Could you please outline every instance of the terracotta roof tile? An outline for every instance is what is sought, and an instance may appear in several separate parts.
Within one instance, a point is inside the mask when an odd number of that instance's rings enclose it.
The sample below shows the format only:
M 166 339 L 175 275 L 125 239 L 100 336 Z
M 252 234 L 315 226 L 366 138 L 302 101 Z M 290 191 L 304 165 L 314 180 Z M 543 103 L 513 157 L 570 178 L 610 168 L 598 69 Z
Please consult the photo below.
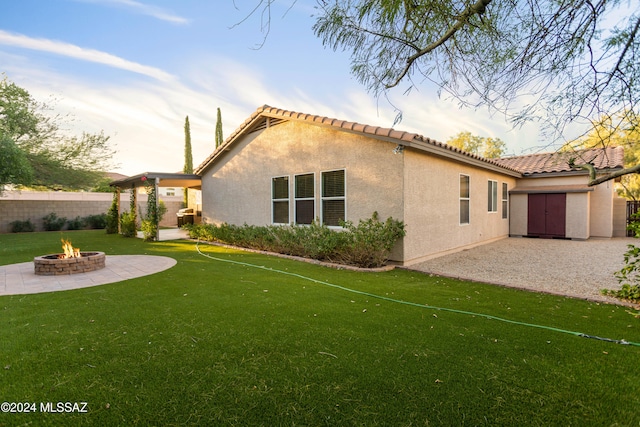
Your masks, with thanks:
M 604 150 L 587 150 L 580 156 L 574 153 L 550 153 L 521 156 L 499 159 L 487 159 L 431 139 L 415 133 L 357 123 L 333 118 L 290 111 L 264 105 L 256 110 L 247 120 L 227 138 L 220 148 L 215 151 L 196 169 L 196 173 L 202 173 L 215 159 L 218 155 L 235 142 L 237 138 L 245 132 L 251 130 L 264 117 L 306 121 L 362 134 L 386 138 L 410 145 L 414 143 L 425 144 L 455 153 L 467 158 L 508 170 L 515 173 L 527 175 L 536 173 L 572 171 L 568 164 L 568 157 L 578 157 L 576 163 L 580 163 L 580 158 L 593 163 L 599 169 L 619 168 L 623 166 L 623 148 L 608 148 Z
M 497 159 L 498 163 L 518 170 L 525 175 L 541 173 L 568 172 L 574 170 L 568 165 L 571 158 L 575 159 L 575 164 L 579 164 L 592 163 L 596 169 L 607 169 L 622 168 L 624 152 L 622 147 L 608 147 L 604 149 L 593 149 L 576 152 L 557 152 L 536 154 Z

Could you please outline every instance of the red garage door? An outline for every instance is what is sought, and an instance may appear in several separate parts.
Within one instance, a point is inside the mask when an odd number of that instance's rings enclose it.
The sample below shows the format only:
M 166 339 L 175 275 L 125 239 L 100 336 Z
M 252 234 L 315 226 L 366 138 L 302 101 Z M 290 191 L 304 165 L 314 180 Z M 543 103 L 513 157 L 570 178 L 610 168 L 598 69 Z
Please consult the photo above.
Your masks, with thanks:
M 532 237 L 544 237 L 548 238 L 559 237 L 565 237 L 566 207 L 566 193 L 561 193 L 557 194 L 528 194 L 528 235 Z

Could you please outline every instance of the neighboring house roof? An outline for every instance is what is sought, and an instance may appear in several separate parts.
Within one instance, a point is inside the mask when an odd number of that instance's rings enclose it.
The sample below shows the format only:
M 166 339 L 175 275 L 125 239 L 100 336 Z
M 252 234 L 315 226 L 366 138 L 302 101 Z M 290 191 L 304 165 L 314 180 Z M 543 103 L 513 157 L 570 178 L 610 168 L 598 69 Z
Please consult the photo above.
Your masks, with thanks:
M 578 172 L 585 173 L 585 171 L 573 169 L 569 166 L 569 161 L 573 158 L 576 165 L 591 163 L 598 170 L 609 170 L 623 168 L 624 164 L 624 151 L 622 147 L 607 147 L 605 148 L 583 150 L 576 152 L 561 152 L 545 153 L 511 157 L 507 158 L 496 159 L 499 164 L 519 170 L 525 176 L 530 176 L 536 174 L 563 173 L 580 171 Z
M 121 174 L 120 173 L 112 172 L 105 172 L 104 174 L 105 178 L 107 178 L 113 181 L 125 179 L 129 176 Z
M 202 163 L 195 170 L 195 174 L 200 174 L 245 134 L 266 128 L 287 121 L 305 122 L 310 124 L 358 134 L 427 152 L 461 162 L 467 163 L 488 169 L 492 169 L 513 176 L 520 176 L 520 172 L 506 165 L 502 165 L 493 159 L 487 159 L 439 142 L 415 133 L 400 131 L 390 128 L 366 125 L 327 117 L 284 110 L 265 105 L 260 107 L 241 125 Z

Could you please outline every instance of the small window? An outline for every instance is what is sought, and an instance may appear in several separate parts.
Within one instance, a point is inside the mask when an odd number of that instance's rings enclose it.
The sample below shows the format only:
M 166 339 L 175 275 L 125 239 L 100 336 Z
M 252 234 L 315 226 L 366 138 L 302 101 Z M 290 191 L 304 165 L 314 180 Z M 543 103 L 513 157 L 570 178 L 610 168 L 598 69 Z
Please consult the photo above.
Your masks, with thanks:
M 289 224 L 289 176 L 284 176 L 282 177 L 277 177 L 272 179 L 272 222 L 275 224 Z
M 322 219 L 324 225 L 331 226 L 339 226 L 341 222 L 345 220 L 345 170 L 332 171 L 322 172 Z
M 502 183 L 502 219 L 507 219 L 508 217 L 508 187 L 507 183 Z
M 295 224 L 311 224 L 315 217 L 315 178 L 313 173 L 309 174 L 299 175 L 295 175 Z
M 174 188 L 166 188 L 166 196 L 175 196 L 176 194 L 176 189 Z
M 498 192 L 498 181 L 488 180 L 488 212 L 497 212 L 498 208 L 497 198 Z
M 459 220 L 461 225 L 470 223 L 470 178 L 468 175 L 464 175 L 460 174 L 459 192 L 460 212 L 460 216 Z

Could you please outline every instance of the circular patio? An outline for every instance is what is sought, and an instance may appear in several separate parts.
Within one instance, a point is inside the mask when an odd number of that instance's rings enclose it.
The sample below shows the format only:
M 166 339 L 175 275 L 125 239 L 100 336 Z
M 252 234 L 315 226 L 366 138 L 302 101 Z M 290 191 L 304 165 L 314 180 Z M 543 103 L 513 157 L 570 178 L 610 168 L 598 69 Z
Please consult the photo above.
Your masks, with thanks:
M 52 276 L 44 276 L 36 275 L 34 271 L 34 262 L 29 262 L 0 266 L 0 296 L 7 295 L 19 295 L 69 290 L 102 285 L 144 276 L 163 271 L 172 267 L 178 262 L 173 258 L 161 256 L 137 255 L 107 255 L 104 269 L 79 274 Z

